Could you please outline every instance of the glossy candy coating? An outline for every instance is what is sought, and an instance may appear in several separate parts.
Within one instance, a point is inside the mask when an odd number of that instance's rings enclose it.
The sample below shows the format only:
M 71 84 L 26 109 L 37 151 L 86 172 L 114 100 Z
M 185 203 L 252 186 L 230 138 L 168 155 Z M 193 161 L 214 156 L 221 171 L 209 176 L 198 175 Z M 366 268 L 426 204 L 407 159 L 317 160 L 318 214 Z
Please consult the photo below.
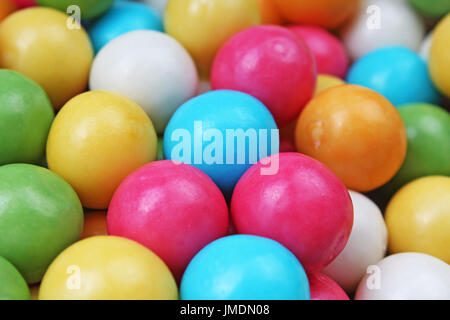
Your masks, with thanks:
M 349 300 L 348 296 L 342 288 L 332 279 L 326 275 L 318 272 L 308 275 L 309 284 L 310 286 L 311 300 Z
M 437 18 L 444 16 L 445 14 L 450 13 L 450 1 L 448 0 L 409 0 L 410 3 L 421 13 L 427 16 Z
M 63 12 L 67 12 L 68 8 L 74 5 L 80 8 L 81 17 L 84 19 L 91 19 L 99 16 L 106 12 L 113 4 L 115 0 L 34 0 L 39 5 L 57 9 Z
M 450 29 L 450 14 L 447 14 L 440 22 L 435 29 L 433 33 L 429 62 L 430 73 L 434 83 L 441 92 L 449 98 L 450 98 L 450 56 L 448 53 L 450 50 L 450 43 L 449 39 Z
M 0 300 L 30 300 L 30 291 L 26 282 L 22 276 L 16 268 L 8 261 L 4 258 L 0 256 Z
M 321 93 L 326 90 L 336 86 L 345 84 L 346 83 L 342 80 L 333 76 L 322 74 L 318 74 L 317 84 L 314 96 L 315 96 Z M 295 129 L 295 124 L 294 127 Z
M 0 22 L 5 19 L 5 18 L 16 10 L 17 10 L 17 7 L 15 3 L 10 0 L 2 0 L 0 3 Z

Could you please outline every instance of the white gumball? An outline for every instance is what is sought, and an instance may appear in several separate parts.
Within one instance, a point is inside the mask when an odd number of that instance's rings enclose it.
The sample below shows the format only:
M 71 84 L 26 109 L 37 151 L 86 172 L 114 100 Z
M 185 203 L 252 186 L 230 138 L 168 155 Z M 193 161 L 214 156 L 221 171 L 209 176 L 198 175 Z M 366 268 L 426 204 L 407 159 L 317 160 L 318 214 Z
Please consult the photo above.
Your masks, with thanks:
M 430 32 L 422 43 L 420 47 L 419 53 L 422 58 L 427 62 L 428 62 L 429 57 L 431 48 L 432 40 L 432 33 Z
M 168 1 L 169 0 L 143 0 L 143 2 L 147 4 L 158 12 L 159 15 L 163 17 Z
M 385 256 L 387 245 L 387 229 L 381 211 L 373 201 L 361 194 L 353 191 L 349 191 L 353 203 L 354 213 L 354 221 L 350 237 L 344 249 L 333 262 L 322 271 L 333 279 L 345 290 L 349 293 L 354 292 L 358 284 L 365 274 L 368 266 L 375 264 L 381 260 Z
M 342 29 L 341 35 L 349 53 L 350 57 L 356 60 L 362 56 L 379 48 L 387 46 L 405 46 L 417 52 L 425 35 L 425 26 L 423 22 L 406 0 L 365 0 L 356 16 Z
M 198 75 L 194 62 L 186 50 L 173 38 L 163 33 L 146 30 L 140 30 L 125 34 L 108 43 L 97 55 L 92 66 L 90 78 L 90 90 L 105 90 L 119 93 L 128 97 L 140 105 L 150 117 L 158 133 L 162 133 L 170 118 L 178 107 L 186 101 L 196 95 L 198 88 Z
M 420 253 L 399 253 L 387 257 L 371 268 L 371 274 L 367 274 L 362 280 L 357 289 L 355 299 L 360 300 L 450 300 L 450 266 L 441 260 L 426 254 Z

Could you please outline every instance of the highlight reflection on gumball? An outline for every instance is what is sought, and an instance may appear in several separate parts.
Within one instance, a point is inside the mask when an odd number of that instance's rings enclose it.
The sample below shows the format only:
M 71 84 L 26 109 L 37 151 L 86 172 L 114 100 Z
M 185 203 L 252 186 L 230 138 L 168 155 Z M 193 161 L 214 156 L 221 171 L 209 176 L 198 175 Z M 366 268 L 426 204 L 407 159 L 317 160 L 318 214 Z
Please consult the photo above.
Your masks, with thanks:
M 345 83 L 342 79 L 334 77 L 329 75 L 319 74 L 317 80 L 317 84 L 314 96 L 315 96 L 326 90 L 336 86 L 345 84 Z
M 8 261 L 4 258 L 0 256 L 0 300 L 30 300 L 30 291 L 26 282 L 22 276 L 16 268 Z
M 344 248 L 352 229 L 353 217 L 352 203 L 346 188 L 342 183 L 326 166 L 311 158 L 297 153 L 281 153 L 270 157 L 272 162 L 277 162 L 278 170 L 274 175 L 261 175 L 261 168 L 263 164 L 259 162 L 250 168 L 239 181 L 234 191 L 231 206 L 232 219 L 238 233 L 259 235 L 273 239 L 281 243 L 294 253 L 308 272 L 318 272 L 331 262 Z
M 308 274 L 308 278 L 310 287 L 311 300 L 349 300 L 348 296 L 342 288 L 332 279 L 324 274 L 317 272 L 318 273 Z
M 192 166 L 184 164 L 177 164 L 167 160 L 152 163 L 142 167 L 127 177 L 118 188 L 110 204 L 107 216 L 108 234 L 129 238 L 142 244 L 159 256 L 168 266 L 172 271 L 178 281 L 192 257 L 203 247 L 210 242 L 227 234 L 228 226 L 228 209 L 224 198 L 220 191 L 210 178 L 200 170 Z
M 33 0 L 39 5 L 57 9 L 63 12 L 67 12 L 68 8 L 74 5 L 79 7 L 80 12 L 82 19 L 90 19 L 95 18 L 101 15 L 107 11 L 113 4 L 115 0 Z
M 211 82 L 213 89 L 229 89 L 248 93 L 263 102 L 271 112 L 279 126 L 287 124 L 297 116 L 313 95 L 317 78 L 315 62 L 311 52 L 300 38 L 285 28 L 277 26 L 257 26 L 245 30 L 235 35 L 224 44 L 215 58 L 211 76 Z
M 363 278 L 358 287 L 355 297 L 356 300 L 450 300 L 450 266 L 443 261 L 426 254 L 418 253 L 401 253 L 389 256 L 378 263 L 372 270 L 374 270 Z
M 82 240 L 74 244 L 62 252 L 52 263 L 46 272 L 41 284 L 39 292 L 39 300 L 178 300 L 178 291 L 174 278 L 165 264 L 158 256 L 143 246 L 131 240 L 110 236 L 98 236 Z M 71 279 L 70 276 L 79 278 L 78 283 L 76 278 Z M 78 290 L 76 284 L 80 285 Z
M 397 110 L 387 99 L 374 91 L 363 87 L 352 85 L 342 85 L 327 90 L 313 98 L 299 117 L 296 130 L 296 142 L 297 150 L 318 160 L 328 166 L 344 183 L 349 188 L 356 191 L 370 191 L 388 182 L 399 170 L 405 158 L 407 145 L 406 131 L 402 120 Z
M 443 94 L 450 98 L 450 56 L 447 54 L 450 50 L 450 43 L 449 39 L 450 29 L 450 14 L 443 18 L 433 32 L 433 36 L 432 41 L 429 62 L 430 73 L 434 83 Z
M 145 113 L 137 104 L 125 97 L 111 92 L 101 91 L 90 91 L 74 98 L 63 107 L 56 117 L 50 130 L 47 145 L 47 161 L 50 169 L 62 177 L 72 185 L 79 195 L 84 207 L 95 209 L 106 209 L 114 192 L 125 177 L 139 167 L 156 159 L 157 153 L 157 136 L 151 121 Z
M 258 0 L 260 4 L 261 8 L 262 25 L 263 24 L 273 24 L 278 25 L 282 24 L 283 20 L 280 15 L 279 9 L 278 8 L 275 4 L 274 0 Z
M 353 227 L 348 241 L 344 249 L 322 272 L 329 276 L 339 284 L 346 292 L 351 293 L 355 291 L 358 284 L 366 273 L 369 266 L 374 265 L 384 258 L 386 252 L 388 237 L 387 229 L 384 221 L 382 213 L 375 203 L 364 195 L 353 191 L 349 191 L 353 203 L 354 219 Z
M 96 236 L 107 235 L 107 229 L 106 212 L 102 211 L 89 211 L 84 214 L 84 224 L 82 233 L 80 239 Z
M 186 300 L 306 300 L 310 299 L 308 280 L 302 265 L 291 252 L 274 240 L 250 235 L 236 235 L 225 237 L 208 244 L 191 261 L 183 277 L 180 290 L 181 299 Z

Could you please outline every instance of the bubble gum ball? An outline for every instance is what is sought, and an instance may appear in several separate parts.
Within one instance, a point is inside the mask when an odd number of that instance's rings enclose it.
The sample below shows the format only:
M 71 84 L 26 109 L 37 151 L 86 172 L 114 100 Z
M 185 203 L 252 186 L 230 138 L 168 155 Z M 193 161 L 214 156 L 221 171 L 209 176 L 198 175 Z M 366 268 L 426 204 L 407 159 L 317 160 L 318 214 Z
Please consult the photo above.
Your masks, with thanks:
M 402 253 L 389 256 L 378 263 L 374 272 L 367 274 L 360 283 L 357 290 L 355 300 L 450 300 L 450 266 L 444 262 L 438 259 L 428 255 L 420 253 Z
M 180 290 L 181 299 L 186 300 L 306 300 L 310 299 L 308 280 L 303 267 L 291 252 L 277 242 L 270 239 L 248 235 L 235 235 L 222 238 L 209 244 L 196 255 L 189 265 L 183 277 Z
M 178 290 L 174 279 L 168 268 L 160 258 L 148 249 L 133 241 L 123 238 L 108 236 L 98 236 L 82 240 L 74 244 L 61 253 L 53 262 L 48 269 L 42 281 L 39 293 L 39 300 L 170 300 L 178 300 Z M 79 282 L 74 278 L 79 276 Z
M 332 75 L 340 78 L 344 78 L 347 72 L 349 61 L 346 50 L 340 40 L 326 30 L 322 28 L 314 26 L 306 26 L 294 25 L 287 28 L 292 31 L 300 37 L 308 46 L 312 52 L 316 62 L 318 73 L 323 74 Z
M 167 160 L 152 163 L 142 167 L 130 175 L 124 180 L 116 191 L 109 207 L 107 218 L 108 234 L 129 238 L 142 244 L 157 254 L 171 269 L 176 279 L 180 279 L 188 263 L 197 252 L 207 244 L 216 239 L 226 235 L 228 227 L 228 208 L 221 192 L 208 176 L 198 169 L 186 164 L 178 164 Z
M 450 98 L 450 55 L 448 54 L 450 51 L 450 43 L 449 39 L 450 29 L 450 14 L 448 14 L 438 25 L 433 33 L 429 62 L 430 73 L 434 83 L 443 94 Z
M 6 18 L 9 15 L 14 12 L 17 8 L 15 4 L 10 0 L 2 0 L 0 3 L 0 22 Z
M 229 89 L 247 93 L 262 101 L 272 113 L 278 125 L 282 126 L 288 123 L 296 117 L 313 95 L 317 77 L 314 59 L 310 51 L 302 40 L 293 33 L 283 27 L 275 26 L 257 26 L 245 30 L 235 35 L 225 43 L 216 56 L 211 74 L 212 89 Z
M 87 33 L 82 29 L 67 29 L 67 15 L 58 11 L 47 8 L 31 8 L 16 12 L 3 21 L 0 27 L 0 67 L 14 70 L 29 77 L 41 85 L 48 95 L 55 110 L 61 108 L 63 104 L 86 88 L 93 55 L 92 48 Z
M 11 2 L 15 3 L 18 7 L 23 8 L 34 6 L 36 5 L 35 0 L 11 0 Z
M 389 234 L 389 251 L 393 253 L 404 252 L 420 252 L 429 254 L 438 258 L 448 263 L 450 263 L 450 191 L 450 177 L 446 176 L 430 176 L 415 180 L 405 186 L 396 193 L 389 203 L 386 212 L 386 222 Z
M 328 166 L 344 183 L 347 187 L 353 190 L 363 192 L 372 190 L 388 182 L 399 170 L 405 158 L 407 145 L 406 131 L 402 120 L 396 108 L 386 99 L 374 91 L 363 87 L 352 85 L 342 85 L 327 90 L 314 98 L 306 107 L 299 118 L 296 129 L 296 142 L 297 150 L 318 160 Z
M 253 164 L 266 155 L 275 154 L 279 152 L 279 140 L 277 126 L 271 114 L 263 104 L 252 96 L 236 91 L 219 90 L 209 92 L 191 99 L 179 108 L 169 122 L 164 137 L 164 158 L 191 164 L 205 172 L 218 186 L 228 199 L 230 198 L 235 185 L 244 172 Z
M 353 219 L 352 203 L 346 188 L 342 183 L 326 166 L 311 158 L 297 153 L 282 153 L 271 156 L 270 160 L 278 165 L 278 170 L 271 175 L 261 175 L 262 162 L 258 162 L 247 171 L 239 181 L 234 191 L 231 204 L 231 212 L 233 222 L 239 234 L 251 234 L 267 237 L 278 241 L 294 253 L 308 272 L 320 271 L 336 257 L 344 248 L 351 231 Z
M 26 164 L 11 164 L 0 167 L 0 213 L 0 255 L 8 260 L 18 269 L 25 279 L 30 284 L 39 282 L 51 261 L 65 248 L 79 239 L 83 224 L 83 211 L 77 195 L 68 183 L 54 173 L 44 168 Z
M 30 292 L 27 283 L 17 269 L 7 260 L 0 256 L 0 300 L 30 300 Z
M 341 29 L 341 36 L 351 58 L 355 60 L 372 51 L 387 46 L 403 46 L 415 51 L 419 48 L 422 41 L 425 35 L 425 27 L 424 23 L 409 4 L 405 1 L 381 0 L 367 0 L 362 3 L 356 17 Z
M 164 16 L 165 11 L 168 1 L 169 0 L 143 0 L 144 3 L 148 5 L 153 9 L 162 17 Z
M 323 74 L 319 74 L 317 80 L 317 84 L 314 96 L 316 96 L 324 91 L 333 87 L 334 87 L 345 84 L 345 83 L 342 79 L 332 76 Z
M 291 0 L 274 0 L 280 11 L 282 16 L 288 21 L 292 23 L 317 25 L 318 26 L 329 28 L 334 28 L 340 25 L 353 15 L 359 6 L 360 0 Z
M 35 82 L 24 76 L 13 71 L 5 70 L 0 70 L 0 165 L 11 163 L 40 163 L 44 155 L 47 136 L 54 117 L 52 107 L 48 98 L 42 88 L 38 86 Z
M 163 24 L 161 19 L 156 12 L 144 4 L 127 1 L 119 1 L 114 3 L 113 7 L 104 15 L 93 23 L 89 29 L 89 34 L 95 50 L 97 52 L 109 42 L 113 39 L 128 32 L 136 30 L 148 30 L 163 31 Z
M 56 117 L 49 134 L 47 145 L 47 161 L 50 169 L 62 177 L 72 185 L 79 195 L 84 207 L 95 209 L 106 209 L 114 192 L 123 179 L 134 170 L 147 163 L 156 159 L 157 153 L 157 136 L 151 121 L 142 109 L 132 101 L 120 95 L 104 91 L 90 91 L 74 98 L 63 107 Z
M 349 298 L 343 289 L 333 280 L 327 276 L 321 273 L 308 274 L 308 278 L 310 287 L 311 300 L 349 300 Z
M 436 0 L 432 1 L 428 0 L 409 0 L 410 3 L 421 13 L 425 15 L 430 17 L 434 17 L 438 18 L 450 12 L 450 1 L 448 0 Z
M 91 19 L 99 16 L 106 12 L 113 4 L 115 0 L 35 0 L 36 3 L 42 6 L 54 8 L 59 10 L 63 12 L 67 12 L 68 8 L 74 5 L 80 8 L 81 17 L 84 19 Z
M 193 61 L 185 49 L 173 38 L 163 33 L 147 30 L 140 30 L 127 33 L 115 39 L 106 45 L 97 55 L 93 64 L 90 77 L 90 89 L 95 90 L 105 90 L 123 94 L 137 103 L 145 110 L 152 120 L 158 133 L 163 133 L 166 125 L 175 110 L 187 100 L 194 96 L 197 92 L 198 86 L 198 75 Z
M 177 40 L 189 51 L 197 65 L 201 76 L 205 77 L 209 76 L 211 66 L 217 52 L 226 40 L 239 31 L 261 23 L 261 9 L 257 0 L 235 0 L 231 1 L 215 0 L 203 1 L 205 0 L 169 0 L 166 10 L 164 22 L 166 32 Z
M 96 236 L 107 235 L 107 229 L 106 212 L 102 211 L 92 211 L 84 213 L 84 223 L 83 230 L 81 235 L 81 239 Z
M 374 265 L 384 258 L 386 252 L 388 237 L 387 228 L 384 221 L 382 213 L 375 203 L 364 195 L 353 191 L 349 191 L 353 203 L 354 219 L 353 227 L 348 241 L 344 249 L 322 272 L 330 277 L 334 280 L 348 293 L 353 293 L 356 289 L 359 282 L 365 275 L 369 266 Z
M 258 0 L 260 4 L 261 10 L 262 24 L 271 24 L 278 25 L 282 24 L 283 20 L 280 15 L 278 7 L 275 4 L 274 0 Z

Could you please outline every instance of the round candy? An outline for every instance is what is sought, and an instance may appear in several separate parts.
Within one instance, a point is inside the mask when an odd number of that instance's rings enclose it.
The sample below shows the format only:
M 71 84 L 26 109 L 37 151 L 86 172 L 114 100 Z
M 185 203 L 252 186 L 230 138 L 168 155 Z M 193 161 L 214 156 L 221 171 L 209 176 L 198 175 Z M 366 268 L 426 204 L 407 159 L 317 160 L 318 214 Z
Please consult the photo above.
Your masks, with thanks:
M 333 87 L 339 86 L 340 85 L 345 84 L 345 82 L 339 78 L 333 76 L 321 74 L 319 74 L 317 80 L 317 84 L 315 92 L 314 96 L 315 95 L 316 96 L 322 92 Z M 295 124 L 294 127 L 295 129 Z
M 375 90 L 386 98 L 393 104 L 397 106 L 408 103 L 420 102 L 433 103 L 439 103 L 440 99 L 440 95 L 434 86 L 431 80 L 426 62 L 416 53 L 404 47 L 385 47 L 372 52 L 359 59 L 351 68 L 347 76 L 347 82 L 351 84 L 357 84 Z
M 382 213 L 375 203 L 365 196 L 359 193 L 353 191 L 349 191 L 353 203 L 354 219 L 353 227 L 348 241 L 344 249 L 322 272 L 333 279 L 345 290 L 349 293 L 353 293 L 356 289 L 358 284 L 366 273 L 368 267 L 382 260 L 386 253 L 388 236 L 387 230 Z
M 9 0 L 14 3 L 21 8 L 24 8 L 34 6 L 36 5 L 35 0 Z
M 311 50 L 315 59 L 318 73 L 323 74 L 332 75 L 343 79 L 346 75 L 349 63 L 349 59 L 347 55 L 346 50 L 340 40 L 324 29 L 316 26 L 305 26 L 296 25 L 288 27 L 288 28 L 300 37 L 308 46 Z
M 9 15 L 14 12 L 17 8 L 17 6 L 10 0 L 2 0 L 0 3 L 0 22 L 3 20 Z
M 430 73 L 434 83 L 443 94 L 450 98 L 450 56 L 448 53 L 450 50 L 450 43 L 449 39 L 450 29 L 450 13 L 438 24 L 433 33 L 429 62 Z
M 26 282 L 22 276 L 16 268 L 7 260 L 0 256 L 0 300 L 30 300 L 30 291 Z
M 158 133 L 163 133 L 168 121 L 176 109 L 187 100 L 197 94 L 198 82 L 198 76 L 192 59 L 183 47 L 171 37 L 159 32 L 147 30 L 140 30 L 127 33 L 113 40 L 102 49 L 95 58 L 90 75 L 90 89 L 95 90 L 105 90 L 120 93 L 135 101 L 145 110 L 152 120 Z
M 50 7 L 67 13 L 68 8 L 74 5 L 80 8 L 81 17 L 84 19 L 89 19 L 97 17 L 101 15 L 109 9 L 113 4 L 115 0 L 35 0 L 36 3 L 42 6 Z
M 282 24 L 283 20 L 280 15 L 279 9 L 278 9 L 273 0 L 258 0 L 261 7 L 261 12 L 262 24 L 271 24 L 278 25 Z
M 311 52 L 300 38 L 285 28 L 277 26 L 256 26 L 240 32 L 227 41 L 218 53 L 215 59 L 211 75 L 212 89 L 227 89 L 245 92 L 257 98 L 266 105 L 273 115 L 278 125 L 282 126 L 288 123 L 296 117 L 313 95 L 316 82 L 316 69 L 314 59 Z
M 404 252 L 423 252 L 434 256 L 448 263 L 450 263 L 450 177 L 446 176 L 431 176 L 418 179 L 408 184 L 398 191 L 389 203 L 386 212 L 386 219 L 389 235 L 389 251 L 393 253 Z
M 43 159 L 47 137 L 50 127 L 54 117 L 53 110 L 49 100 L 43 89 L 30 79 L 15 72 L 7 70 L 0 70 L 0 165 L 11 163 L 40 163 Z
M 81 239 L 90 237 L 95 236 L 107 235 L 107 229 L 106 212 L 100 211 L 91 211 L 84 214 L 84 223 L 83 230 L 81 235 Z
M 311 300 L 349 300 L 349 298 L 343 289 L 333 280 L 327 276 L 321 273 L 308 274 L 308 278 L 310 287 Z
M 425 27 L 424 23 L 421 19 L 408 4 L 406 1 L 388 0 L 366 0 L 362 4 L 355 18 L 353 19 L 342 29 L 341 34 L 345 45 L 351 58 L 355 60 L 368 53 L 385 46 L 403 46 L 415 51 L 419 48 L 422 41 L 425 35 Z
M 326 90 L 314 98 L 307 106 L 299 118 L 296 130 L 296 145 L 299 152 L 306 154 L 320 161 L 329 167 L 345 184 L 348 188 L 358 191 L 370 191 L 388 182 L 400 168 L 405 158 L 407 145 L 406 131 L 402 120 L 397 110 L 388 100 L 372 90 L 353 85 L 343 85 Z
M 143 0 L 143 2 L 150 6 L 153 9 L 158 13 L 160 17 L 163 17 L 165 12 L 166 7 L 168 2 L 168 0 Z
M 352 203 L 346 188 L 342 183 L 326 166 L 311 158 L 297 153 L 282 153 L 271 156 L 270 161 L 276 164 L 278 170 L 271 175 L 261 175 L 261 161 L 250 168 L 239 181 L 234 191 L 231 206 L 232 220 L 239 234 L 252 234 L 267 237 L 278 241 L 294 253 L 308 272 L 320 271 L 336 257 L 344 248 L 352 229 L 353 215 Z
M 36 283 L 40 281 L 51 261 L 65 248 L 79 239 L 83 224 L 83 211 L 79 200 L 76 194 L 69 184 L 52 172 L 44 168 L 26 164 L 13 164 L 0 167 L 0 215 L 0 255 L 15 265 L 28 283 Z
M 421 13 L 427 16 L 432 17 L 438 18 L 450 12 L 450 1 L 448 0 L 409 0 L 410 3 Z
M 53 262 L 48 269 L 42 281 L 39 293 L 39 300 L 123 300 L 127 299 L 134 300 L 174 300 L 178 298 L 178 292 L 176 284 L 172 275 L 167 267 L 159 257 L 149 250 L 135 242 L 127 239 L 109 236 L 98 236 L 79 241 L 62 252 Z
M 210 178 L 200 170 L 185 164 L 178 164 L 167 160 L 152 163 L 142 167 L 130 175 L 124 180 L 116 191 L 109 207 L 107 218 L 108 234 L 129 238 L 142 244 L 157 254 L 168 266 L 172 271 L 176 279 L 179 280 L 189 262 L 199 250 L 212 241 L 226 235 L 228 228 L 228 208 L 224 198 L 220 191 Z
M 142 109 L 132 101 L 118 94 L 102 91 L 91 91 L 78 96 L 68 102 L 58 114 L 50 130 L 47 146 L 47 161 L 50 169 L 68 181 L 77 192 L 84 206 L 93 209 L 103 209 L 107 208 L 114 191 L 125 177 L 136 169 L 145 164 L 156 159 L 157 151 L 157 137 L 151 121 Z
M 211 64 L 218 50 L 227 39 L 237 32 L 247 28 L 261 23 L 261 9 L 257 0 L 235 0 L 231 1 L 215 0 L 203 1 L 205 0 L 169 0 L 166 10 L 164 22 L 166 32 L 178 40 L 187 49 L 194 59 L 202 77 L 209 76 Z
M 219 239 L 209 244 L 196 255 L 189 265 L 183 277 L 180 290 L 181 299 L 186 300 L 309 300 L 310 296 L 307 276 L 301 264 L 290 251 L 275 241 L 265 238 L 248 235 L 235 235 Z
M 444 262 L 438 259 L 428 255 L 420 253 L 402 253 L 392 255 L 384 259 L 370 269 L 370 273 L 367 274 L 360 283 L 355 298 L 357 300 L 450 300 L 450 266 Z
M 260 159 L 279 152 L 279 140 L 277 126 L 271 114 L 263 104 L 252 96 L 240 92 L 223 90 L 209 92 L 192 99 L 179 108 L 169 122 L 164 137 L 164 152 L 165 158 L 194 165 L 206 173 L 218 186 L 228 199 L 230 197 L 235 185 L 244 172 Z
M 154 10 L 144 4 L 127 1 L 117 1 L 107 13 L 93 23 L 89 28 L 89 34 L 95 50 L 97 52 L 109 42 L 115 38 L 130 31 L 141 30 L 148 30 L 163 31 L 163 25 L 162 20 Z

